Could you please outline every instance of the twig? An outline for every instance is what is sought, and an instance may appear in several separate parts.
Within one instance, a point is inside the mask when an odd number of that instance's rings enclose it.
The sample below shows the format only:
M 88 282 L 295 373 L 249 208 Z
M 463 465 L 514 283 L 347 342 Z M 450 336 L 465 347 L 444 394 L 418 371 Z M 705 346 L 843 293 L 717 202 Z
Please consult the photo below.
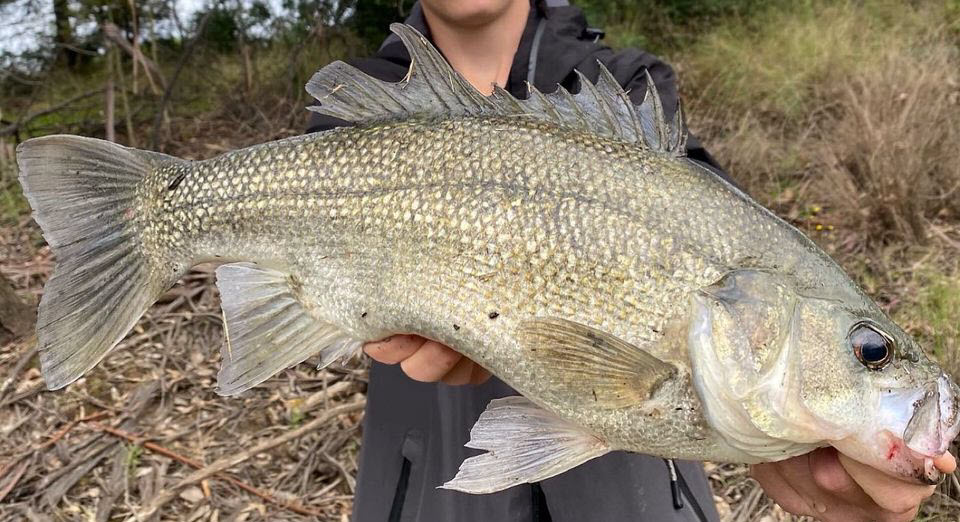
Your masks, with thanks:
M 29 460 L 24 460 L 14 472 L 8 482 L 0 491 L 0 501 L 2 501 L 13 489 L 25 472 L 29 465 Z
M 143 67 L 146 76 L 152 92 L 156 95 L 162 94 L 154 79 L 154 74 L 161 87 L 166 88 L 166 81 L 158 65 L 144 55 L 138 46 L 133 46 L 121 33 L 120 29 L 114 23 L 108 22 L 102 25 L 102 30 L 104 35 L 121 49 L 132 57 L 134 64 L 139 62 Z
M 960 245 L 957 241 L 952 239 L 939 227 L 933 224 L 928 224 L 928 228 L 936 235 L 947 244 L 955 249 L 960 250 Z
M 149 518 L 168 502 L 174 499 L 179 490 L 213 476 L 217 476 L 227 469 L 247 460 L 256 455 L 299 438 L 319 428 L 338 416 L 360 410 L 365 406 L 365 399 L 361 399 L 354 402 L 332 408 L 300 427 L 263 442 L 245 451 L 219 459 L 211 464 L 199 469 L 181 480 L 172 487 L 159 491 L 149 504 L 129 520 L 141 520 Z M 275 502 L 288 508 L 292 507 L 280 501 Z
M 105 124 L 105 137 L 107 141 L 116 142 L 115 131 L 115 102 L 114 83 L 112 67 L 112 58 L 108 56 L 108 61 L 111 65 L 105 87 Z
M 94 522 L 107 522 L 115 504 L 122 493 L 127 486 L 128 462 L 129 449 L 123 445 L 118 445 L 115 449 L 111 458 L 111 468 L 110 477 L 101 483 L 101 494 L 97 503 Z
M 201 469 L 205 466 L 200 462 L 179 454 L 155 443 L 143 440 L 135 435 L 95 422 L 94 427 L 115 436 L 125 439 L 134 444 L 140 445 L 146 449 L 188 465 L 196 469 Z M 212 476 L 234 485 L 269 502 L 290 510 L 299 514 L 315 516 L 324 516 L 322 512 L 315 511 L 298 503 L 288 502 L 278 499 L 223 472 L 212 474 Z
M 161 123 L 171 96 L 178 79 L 186 63 L 194 51 L 197 43 L 204 33 L 206 25 L 214 9 L 210 9 L 205 13 L 203 17 L 197 25 L 196 33 L 181 56 L 173 75 L 170 81 L 167 85 L 160 103 L 154 123 L 153 132 L 151 140 L 151 149 L 157 150 L 159 142 L 158 137 Z
M 24 343 L 25 348 L 19 359 L 10 372 L 7 377 L 0 385 L 0 401 L 2 403 L 7 391 L 20 374 L 36 354 L 36 337 L 33 336 Z
M 83 422 L 87 422 L 96 420 L 112 414 L 112 412 L 106 411 L 101 411 L 94 414 L 73 420 L 53 435 L 46 441 L 34 449 L 37 451 L 44 449 L 54 444 L 61 439 L 76 426 Z

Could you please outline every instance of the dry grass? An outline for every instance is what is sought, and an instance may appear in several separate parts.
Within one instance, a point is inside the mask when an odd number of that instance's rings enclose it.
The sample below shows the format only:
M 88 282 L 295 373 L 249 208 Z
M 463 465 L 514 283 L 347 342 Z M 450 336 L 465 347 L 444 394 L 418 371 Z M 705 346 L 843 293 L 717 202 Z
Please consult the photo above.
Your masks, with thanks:
M 874 61 L 843 80 L 825 96 L 837 100 L 837 106 L 823 121 L 824 135 L 814 152 L 822 161 L 820 179 L 810 185 L 812 198 L 825 202 L 838 223 L 861 232 L 866 247 L 898 242 L 906 244 L 926 244 L 931 238 L 930 223 L 935 222 L 955 222 L 960 216 L 960 160 L 957 156 L 957 147 L 960 142 L 960 60 L 954 48 L 939 31 L 928 39 L 917 41 L 911 53 L 896 48 L 881 51 Z
M 709 36 L 683 60 L 692 124 L 740 182 L 761 201 L 797 219 L 809 218 L 809 209 L 794 204 L 798 199 L 820 209 L 814 223 L 833 226 L 843 236 L 853 233 L 856 253 L 893 244 L 926 244 L 931 237 L 930 222 L 956 221 L 960 207 L 960 166 L 955 153 L 960 140 L 960 54 L 942 8 L 883 3 L 879 6 L 813 8 L 763 15 L 740 29 L 722 29 Z

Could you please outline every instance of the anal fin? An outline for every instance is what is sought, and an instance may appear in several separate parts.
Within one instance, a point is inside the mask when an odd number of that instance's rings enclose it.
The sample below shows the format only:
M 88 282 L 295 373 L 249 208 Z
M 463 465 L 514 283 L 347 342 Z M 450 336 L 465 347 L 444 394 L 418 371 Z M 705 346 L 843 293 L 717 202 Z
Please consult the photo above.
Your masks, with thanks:
M 226 338 L 222 350 L 222 365 L 218 377 L 218 393 L 222 395 L 234 395 L 257 385 L 282 370 L 299 363 L 319 352 L 321 358 L 320 367 L 359 352 L 362 342 L 352 338 L 336 326 L 319 320 L 311 315 L 292 289 L 287 274 L 248 263 L 234 263 L 221 266 L 216 271 L 225 323 Z
M 585 429 L 558 417 L 521 396 L 515 396 L 492 400 L 471 431 L 471 438 L 466 447 L 488 451 L 483 454 L 466 459 L 453 479 L 439 487 L 468 493 L 481 494 L 503 490 L 519 484 L 541 481 L 559 474 L 610 451 L 603 441 Z

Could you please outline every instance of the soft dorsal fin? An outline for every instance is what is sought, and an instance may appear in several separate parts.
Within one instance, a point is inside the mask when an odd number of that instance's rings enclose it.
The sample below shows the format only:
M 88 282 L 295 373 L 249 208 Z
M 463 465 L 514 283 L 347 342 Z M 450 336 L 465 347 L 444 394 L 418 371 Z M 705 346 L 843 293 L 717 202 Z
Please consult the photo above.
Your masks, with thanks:
M 335 62 L 319 70 L 307 84 L 306 90 L 322 104 L 309 109 L 360 124 L 401 120 L 417 117 L 512 116 L 538 119 L 628 142 L 653 150 L 679 156 L 685 155 L 686 134 L 679 106 L 672 121 L 666 119 L 660 97 L 648 73 L 646 80 L 647 89 L 643 103 L 635 105 L 607 68 L 601 62 L 598 82 L 594 84 L 577 71 L 581 91 L 573 95 L 560 85 L 553 93 L 544 94 L 528 84 L 529 98 L 520 101 L 498 86 L 492 96 L 484 96 L 451 67 L 430 42 L 412 27 L 402 24 L 392 24 L 390 29 L 401 38 L 411 57 L 410 69 L 405 79 L 395 84 L 378 80 L 343 62 Z

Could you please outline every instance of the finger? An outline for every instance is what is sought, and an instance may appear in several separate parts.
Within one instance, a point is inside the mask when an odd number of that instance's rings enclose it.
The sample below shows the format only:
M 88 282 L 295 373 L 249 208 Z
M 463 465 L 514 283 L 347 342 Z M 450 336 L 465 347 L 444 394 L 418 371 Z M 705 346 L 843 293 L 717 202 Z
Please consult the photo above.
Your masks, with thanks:
M 485 382 L 491 377 L 491 373 L 487 370 L 478 364 L 474 363 L 471 374 L 470 383 L 476 385 L 481 384 Z
M 811 473 L 815 484 L 821 489 L 833 495 L 861 505 L 871 505 L 872 501 L 862 490 L 855 480 L 848 473 L 841 464 L 838 457 L 838 452 L 833 448 L 820 448 L 808 454 L 808 459 Z
M 473 370 L 475 366 L 472 360 L 466 357 L 461 357 L 454 367 L 442 378 L 442 382 L 449 385 L 462 385 L 470 383 Z
M 858 462 L 840 454 L 839 459 L 840 463 L 850 476 L 873 502 L 882 509 L 895 514 L 903 514 L 911 512 L 917 508 L 922 501 L 933 493 L 935 486 L 922 485 L 906 482 L 890 476 L 878 471 L 874 468 Z
M 394 335 L 383 340 L 364 344 L 363 351 L 376 361 L 386 364 L 395 364 L 400 362 L 414 354 L 427 340 L 423 338 L 415 335 Z
M 822 522 L 891 522 L 882 517 L 868 515 L 868 511 L 859 504 L 867 504 L 877 513 L 877 507 L 853 481 L 837 462 L 836 452 L 831 448 L 822 448 L 807 454 L 792 458 L 773 464 L 785 482 L 794 490 L 796 495 L 805 503 L 806 509 L 803 513 L 812 516 Z
M 829 515 L 839 520 L 857 520 L 861 519 L 876 520 L 881 520 L 883 516 L 891 514 L 883 511 L 863 490 L 860 486 L 841 464 L 839 460 L 839 454 L 834 448 L 828 447 L 819 449 L 809 454 L 809 465 L 814 484 L 820 490 L 823 503 L 815 507 L 825 507 Z M 881 472 L 874 470 L 875 474 Z
M 937 469 L 943 473 L 953 473 L 957 468 L 957 463 L 955 457 L 948 451 L 943 455 L 934 459 L 934 464 Z
M 451 370 L 461 359 L 462 355 L 446 346 L 437 342 L 428 340 L 414 353 L 400 363 L 403 370 L 409 377 L 415 380 L 425 382 L 434 382 L 439 380 Z
M 796 490 L 783 476 L 780 471 L 781 463 L 764 463 L 751 466 L 751 474 L 761 486 L 766 494 L 785 510 L 796 515 L 814 516 L 816 512 L 807 500 L 802 497 Z

